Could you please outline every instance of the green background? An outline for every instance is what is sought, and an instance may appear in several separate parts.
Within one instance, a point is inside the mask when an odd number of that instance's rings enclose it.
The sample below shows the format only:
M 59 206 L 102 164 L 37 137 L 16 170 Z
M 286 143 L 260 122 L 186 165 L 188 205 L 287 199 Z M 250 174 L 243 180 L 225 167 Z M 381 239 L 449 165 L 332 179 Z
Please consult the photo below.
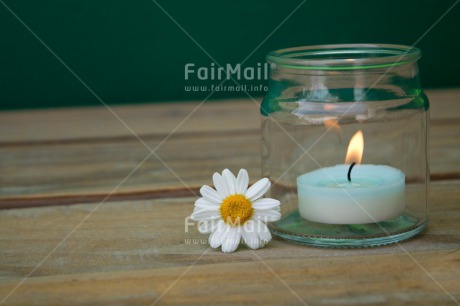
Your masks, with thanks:
M 87 105 L 100 105 L 99 101 L 23 26 L 5 6 L 4 3 L 26 24 L 107 104 L 184 100 L 200 100 L 208 96 L 207 92 L 185 92 L 184 85 L 217 83 L 184 79 L 184 64 L 189 63 L 209 67 L 212 61 L 153 1 L 68 0 L 21 1 L 3 0 L 4 4 L 0 4 L 0 21 L 2 37 L 0 41 L 0 105 L 1 109 Z M 276 29 L 302 1 L 172 1 L 158 0 L 159 4 L 220 64 L 237 64 L 261 44 L 248 59 L 245 66 L 253 66 L 264 61 L 265 55 L 272 50 L 288 47 L 318 44 L 371 42 L 413 45 L 455 1 L 306 1 L 286 22 Z M 424 88 L 458 86 L 460 65 L 460 3 L 451 10 L 417 45 L 424 52 L 420 64 Z M 209 99 L 245 96 L 241 93 L 214 93 Z

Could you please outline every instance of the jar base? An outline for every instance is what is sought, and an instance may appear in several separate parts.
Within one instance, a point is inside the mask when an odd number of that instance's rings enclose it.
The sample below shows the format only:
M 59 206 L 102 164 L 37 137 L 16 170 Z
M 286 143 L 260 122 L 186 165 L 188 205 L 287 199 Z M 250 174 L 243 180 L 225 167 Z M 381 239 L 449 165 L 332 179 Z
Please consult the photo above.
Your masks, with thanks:
M 419 219 L 407 213 L 403 214 L 396 218 L 378 223 L 362 224 L 325 224 L 313 222 L 303 219 L 297 210 L 286 217 L 277 222 L 269 224 L 269 228 L 273 234 L 285 240 L 300 244 L 312 246 L 332 248 L 359 248 L 383 246 L 408 239 L 423 231 L 428 225 L 427 221 L 423 222 Z

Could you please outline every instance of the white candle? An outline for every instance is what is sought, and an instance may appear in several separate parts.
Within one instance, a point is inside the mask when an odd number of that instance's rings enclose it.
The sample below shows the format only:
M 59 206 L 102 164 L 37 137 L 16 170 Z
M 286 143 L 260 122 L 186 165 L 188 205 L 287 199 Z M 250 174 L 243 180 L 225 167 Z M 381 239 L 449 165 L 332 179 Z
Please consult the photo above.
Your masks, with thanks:
M 393 167 L 382 165 L 358 165 L 354 167 L 351 176 L 351 182 L 346 178 L 350 165 L 337 165 L 333 167 L 324 168 L 301 175 L 297 178 L 298 194 L 298 203 L 300 215 L 304 218 L 311 221 L 330 224 L 361 224 L 378 222 L 395 218 L 403 212 L 405 205 L 405 177 L 403 172 Z
M 302 217 L 311 221 L 330 224 L 362 224 L 378 222 L 394 218 L 402 214 L 405 206 L 405 176 L 403 172 L 393 167 L 382 165 L 360 165 L 364 147 L 364 140 L 362 132 L 358 131 L 350 140 L 344 165 L 337 165 L 333 167 L 324 168 L 302 175 L 297 178 L 299 212 Z M 355 163 L 359 165 L 353 168 Z

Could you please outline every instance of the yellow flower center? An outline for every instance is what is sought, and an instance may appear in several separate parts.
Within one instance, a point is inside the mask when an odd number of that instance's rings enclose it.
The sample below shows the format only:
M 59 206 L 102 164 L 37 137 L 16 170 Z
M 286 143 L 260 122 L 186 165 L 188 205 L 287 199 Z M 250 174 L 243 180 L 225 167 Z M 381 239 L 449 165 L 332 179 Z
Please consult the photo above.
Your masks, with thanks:
M 238 225 L 243 224 L 249 219 L 250 219 L 253 214 L 253 210 L 251 201 L 243 195 L 237 194 L 233 194 L 235 195 L 231 195 L 224 199 L 220 207 L 220 210 L 222 218 L 227 224 L 234 225 Z

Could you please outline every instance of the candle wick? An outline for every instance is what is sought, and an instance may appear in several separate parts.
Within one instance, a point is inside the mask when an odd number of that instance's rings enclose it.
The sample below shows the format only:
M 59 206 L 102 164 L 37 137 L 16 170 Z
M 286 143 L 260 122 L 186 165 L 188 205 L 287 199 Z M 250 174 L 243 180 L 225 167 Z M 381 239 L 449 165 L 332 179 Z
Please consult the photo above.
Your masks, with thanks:
M 354 161 L 350 166 L 348 172 L 347 177 L 349 182 L 351 182 L 351 172 L 353 168 L 356 164 Z

